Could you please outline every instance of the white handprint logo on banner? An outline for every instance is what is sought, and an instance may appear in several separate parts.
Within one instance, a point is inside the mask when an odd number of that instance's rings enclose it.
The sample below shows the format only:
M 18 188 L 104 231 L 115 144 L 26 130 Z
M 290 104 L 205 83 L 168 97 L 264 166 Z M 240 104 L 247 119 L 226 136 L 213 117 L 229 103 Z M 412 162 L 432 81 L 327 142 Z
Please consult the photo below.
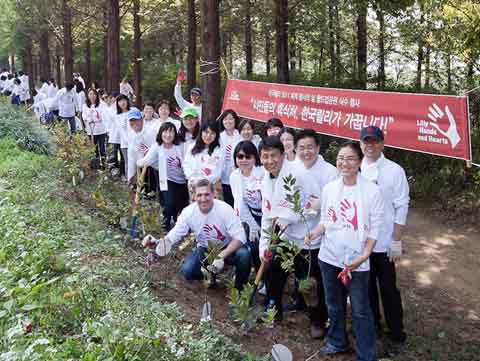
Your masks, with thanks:
M 456 122 L 448 106 L 449 105 L 445 106 L 445 113 L 437 104 L 433 103 L 429 108 L 428 118 L 431 120 L 430 125 L 449 140 L 452 149 L 454 149 L 461 140 L 460 136 L 458 132 Z M 446 131 L 442 130 L 438 122 L 444 118 L 446 113 L 449 123 L 449 127 Z

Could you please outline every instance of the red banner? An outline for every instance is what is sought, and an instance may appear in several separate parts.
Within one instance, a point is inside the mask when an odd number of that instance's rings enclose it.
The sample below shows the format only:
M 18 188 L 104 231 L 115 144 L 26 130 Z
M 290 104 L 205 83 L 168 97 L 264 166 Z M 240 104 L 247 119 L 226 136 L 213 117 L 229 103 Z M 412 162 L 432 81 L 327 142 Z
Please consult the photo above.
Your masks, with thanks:
M 463 96 L 453 96 L 354 90 L 299 86 L 236 80 L 228 80 L 222 109 L 234 109 L 239 116 L 266 122 L 269 118 L 277 117 L 287 126 L 295 128 L 312 128 L 320 133 L 350 139 L 358 139 L 361 128 L 370 125 L 375 125 L 381 128 L 385 135 L 385 144 L 392 147 L 460 159 L 471 160 L 471 152 L 468 110 L 468 98 Z

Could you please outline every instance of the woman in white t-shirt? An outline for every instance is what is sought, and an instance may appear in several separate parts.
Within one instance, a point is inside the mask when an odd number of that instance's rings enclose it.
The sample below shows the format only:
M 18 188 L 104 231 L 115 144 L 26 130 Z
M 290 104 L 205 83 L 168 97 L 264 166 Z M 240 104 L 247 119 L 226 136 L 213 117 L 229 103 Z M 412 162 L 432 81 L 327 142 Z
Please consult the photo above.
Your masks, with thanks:
M 379 187 L 361 176 L 359 172 L 362 158 L 362 153 L 357 142 L 349 141 L 341 145 L 337 157 L 337 168 L 342 177 L 327 184 L 322 191 L 321 221 L 305 239 L 306 244 L 324 233 L 318 257 L 322 274 L 330 323 L 325 345 L 321 350 L 322 355 L 330 355 L 343 352 L 350 349 L 346 330 L 346 301 L 349 294 L 352 307 L 352 318 L 358 360 L 376 360 L 376 339 L 374 323 L 369 301 L 369 257 L 373 249 L 381 229 L 384 212 L 384 203 Z
M 199 117 L 196 108 L 185 108 L 181 114 L 182 123 L 179 130 L 179 136 L 180 140 L 184 145 L 185 153 L 195 141 L 199 133 L 200 125 L 199 121 Z
M 101 166 L 105 164 L 106 150 L 106 141 L 109 118 L 108 111 L 103 103 L 100 102 L 100 98 L 98 92 L 94 89 L 90 89 L 88 92 L 88 96 L 85 102 L 82 106 L 82 119 L 84 120 L 86 133 L 92 138 L 95 145 L 95 150 L 96 158 L 101 160 L 100 161 Z
M 120 169 L 120 175 L 127 176 L 128 170 L 128 162 L 127 158 L 128 154 L 128 140 L 127 136 L 128 124 L 127 114 L 130 109 L 130 102 L 127 96 L 123 94 L 119 94 L 116 99 L 116 106 L 115 113 L 112 118 L 109 135 L 109 143 L 113 145 L 113 158 L 115 167 Z M 120 163 L 118 160 L 118 156 L 120 156 Z
M 248 225 L 248 237 L 247 244 L 251 253 L 254 266 L 258 270 L 261 262 L 259 256 L 259 239 L 261 227 L 262 209 L 262 199 L 261 188 L 265 170 L 261 165 L 259 155 L 256 147 L 251 141 L 240 141 L 236 147 L 233 155 L 235 169 L 230 176 L 230 184 L 233 194 L 235 215 L 240 218 L 241 222 Z
M 181 126 L 181 122 L 178 120 L 171 117 L 172 112 L 171 111 L 171 106 L 169 101 L 164 99 L 159 102 L 158 102 L 156 106 L 156 110 L 158 115 L 158 121 L 160 125 L 158 126 L 160 126 L 166 122 L 170 122 L 174 124 L 178 132 Z
M 188 204 L 188 189 L 185 175 L 182 167 L 184 158 L 184 150 L 183 146 L 180 142 L 176 128 L 174 124 L 166 121 L 159 129 L 156 141 L 149 150 L 145 157 L 137 161 L 137 166 L 141 167 L 145 166 L 158 167 L 159 181 L 159 186 L 162 193 L 163 205 L 163 226 L 166 232 L 172 228 L 172 219 L 175 223 L 178 215 Z
M 292 128 L 288 128 L 284 127 L 280 131 L 278 135 L 284 147 L 285 153 L 285 159 L 290 162 L 291 162 L 295 161 L 296 157 L 295 150 L 295 138 L 296 134 L 294 130 Z
M 186 152 L 184 163 L 184 171 L 190 187 L 192 187 L 195 182 L 201 179 L 207 179 L 211 184 L 216 184 L 220 181 L 223 168 L 223 154 L 219 142 L 219 131 L 216 123 L 203 122 L 198 136 L 195 141 Z
M 258 148 L 261 138 L 258 134 L 255 134 L 255 123 L 253 120 L 249 119 L 244 119 L 239 122 L 238 130 L 241 136 L 242 140 L 246 141 L 250 141 Z
M 241 140 L 241 137 L 237 129 L 239 124 L 240 120 L 236 112 L 230 109 L 227 109 L 222 113 L 218 119 L 218 124 L 220 131 L 220 145 L 224 156 L 222 174 L 221 179 L 222 183 L 223 199 L 228 204 L 233 207 L 234 202 L 232 192 L 230 185 L 230 175 L 233 171 L 234 165 L 233 153 L 236 146 Z

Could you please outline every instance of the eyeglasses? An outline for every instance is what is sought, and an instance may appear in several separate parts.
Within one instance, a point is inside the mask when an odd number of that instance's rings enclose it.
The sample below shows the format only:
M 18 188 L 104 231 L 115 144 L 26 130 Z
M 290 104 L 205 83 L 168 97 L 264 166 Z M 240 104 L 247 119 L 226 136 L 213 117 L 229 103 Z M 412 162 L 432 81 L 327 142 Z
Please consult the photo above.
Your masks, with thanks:
M 241 154 L 237 154 L 236 157 L 237 159 L 241 160 L 245 159 L 249 160 L 247 159 L 252 159 L 252 155 Z
M 336 160 L 338 162 L 342 162 L 353 163 L 359 160 L 359 158 L 357 157 L 337 157 Z

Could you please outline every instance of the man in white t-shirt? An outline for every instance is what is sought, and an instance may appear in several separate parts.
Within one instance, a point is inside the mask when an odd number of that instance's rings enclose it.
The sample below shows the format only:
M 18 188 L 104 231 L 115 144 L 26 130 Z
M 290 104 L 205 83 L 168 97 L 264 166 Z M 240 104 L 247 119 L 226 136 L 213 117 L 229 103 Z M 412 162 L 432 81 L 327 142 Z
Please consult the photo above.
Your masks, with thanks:
M 181 271 L 187 280 L 200 280 L 204 279 L 202 268 L 218 273 L 222 271 L 225 263 L 235 267 L 235 286 L 238 290 L 242 290 L 250 275 L 251 261 L 250 253 L 245 245 L 246 241 L 245 232 L 238 217 L 235 217 L 233 208 L 223 201 L 215 199 L 213 186 L 207 179 L 201 179 L 194 186 L 195 202 L 191 204 L 182 211 L 174 227 L 163 240 L 158 241 L 157 254 L 163 255 L 160 249 L 170 249 L 172 245 L 177 243 L 191 231 L 195 234 L 196 247 L 187 257 L 182 266 Z M 210 266 L 206 259 L 209 247 L 215 245 L 224 247 Z
M 400 258 L 402 254 L 402 236 L 404 227 L 406 223 L 409 205 L 409 186 L 404 169 L 396 163 L 388 159 L 383 155 L 384 143 L 384 134 L 377 126 L 370 126 L 362 129 L 360 137 L 362 150 L 364 157 L 361 166 L 361 175 L 377 184 L 380 188 L 385 202 L 385 210 L 383 226 L 370 258 L 370 301 L 377 330 L 380 328 L 380 311 L 377 285 L 378 281 L 386 323 L 389 330 L 388 336 L 392 341 L 400 344 L 405 342 L 406 336 L 403 326 L 403 311 L 400 292 L 396 285 L 396 274 L 394 261 Z

